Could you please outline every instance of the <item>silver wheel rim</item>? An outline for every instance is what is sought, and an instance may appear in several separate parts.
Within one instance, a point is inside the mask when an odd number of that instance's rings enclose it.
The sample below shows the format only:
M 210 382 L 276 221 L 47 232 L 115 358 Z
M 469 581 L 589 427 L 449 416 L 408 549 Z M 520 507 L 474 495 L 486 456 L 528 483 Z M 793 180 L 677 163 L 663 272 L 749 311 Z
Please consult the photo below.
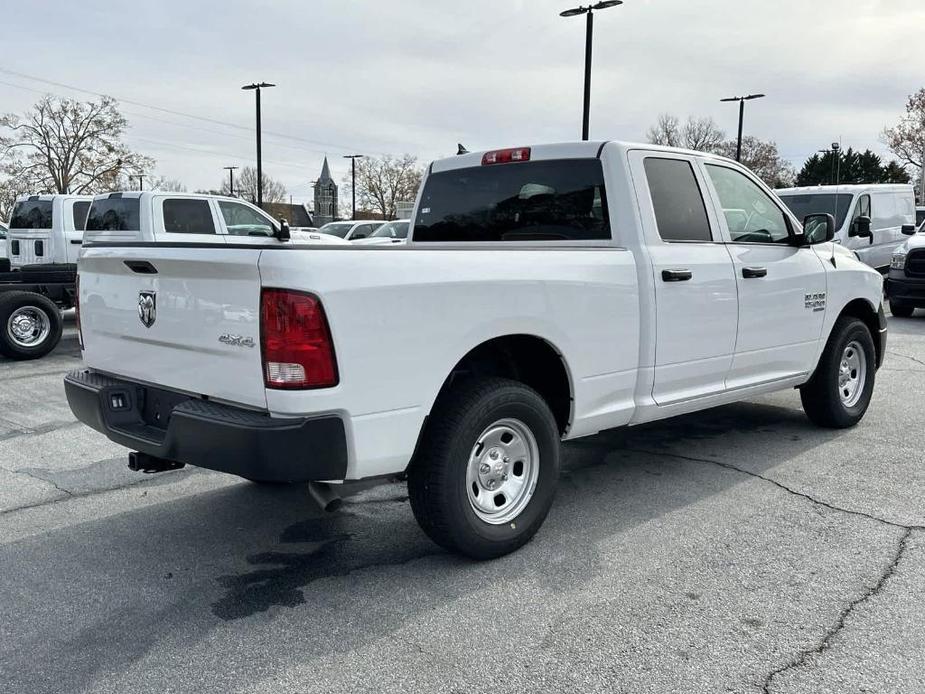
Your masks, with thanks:
M 523 422 L 515 419 L 502 419 L 487 427 L 478 438 L 471 452 L 467 468 L 466 483 L 468 499 L 475 514 L 486 523 L 500 525 L 513 521 L 527 506 L 535 490 L 539 469 L 539 451 L 535 436 Z
M 34 347 L 42 343 L 48 336 L 51 330 L 51 322 L 49 317 L 43 309 L 33 306 L 24 306 L 15 310 L 10 316 L 7 323 L 7 332 L 13 342 L 19 347 L 28 348 Z
M 840 363 L 838 375 L 838 384 L 839 394 L 842 404 L 846 407 L 852 407 L 856 405 L 863 394 L 866 381 L 867 361 L 865 352 L 857 341 L 851 341 L 844 349 Z

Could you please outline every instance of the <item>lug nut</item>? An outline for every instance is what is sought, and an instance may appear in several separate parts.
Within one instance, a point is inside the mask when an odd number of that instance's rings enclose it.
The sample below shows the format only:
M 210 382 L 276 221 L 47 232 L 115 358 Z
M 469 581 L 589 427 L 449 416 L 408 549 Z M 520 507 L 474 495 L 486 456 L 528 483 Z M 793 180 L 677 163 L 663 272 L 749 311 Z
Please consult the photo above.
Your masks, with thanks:
M 489 453 L 489 457 L 493 460 L 497 459 L 499 455 L 497 451 L 498 450 L 491 450 Z
M 491 468 L 489 464 L 487 463 L 481 463 L 480 467 L 479 468 L 479 472 L 484 475 L 489 473 Z

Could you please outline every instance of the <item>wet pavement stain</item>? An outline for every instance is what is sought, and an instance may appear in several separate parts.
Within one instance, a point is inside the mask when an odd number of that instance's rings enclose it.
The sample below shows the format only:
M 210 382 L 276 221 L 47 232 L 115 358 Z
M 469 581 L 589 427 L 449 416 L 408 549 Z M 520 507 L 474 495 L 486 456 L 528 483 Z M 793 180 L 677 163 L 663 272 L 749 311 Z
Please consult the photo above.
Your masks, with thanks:
M 286 528 L 279 539 L 280 545 L 300 545 L 305 551 L 267 551 L 247 556 L 247 562 L 256 568 L 241 574 L 221 576 L 216 579 L 228 592 L 211 606 L 212 613 L 224 621 L 231 621 L 248 617 L 275 607 L 293 608 L 306 603 L 303 588 L 320 579 L 344 576 L 356 571 L 373 567 L 399 565 L 430 556 L 448 556 L 419 531 L 410 517 L 390 521 L 378 519 L 374 526 L 370 526 L 370 519 L 342 511 L 334 515 L 302 521 Z M 347 529 L 355 525 L 358 532 Z

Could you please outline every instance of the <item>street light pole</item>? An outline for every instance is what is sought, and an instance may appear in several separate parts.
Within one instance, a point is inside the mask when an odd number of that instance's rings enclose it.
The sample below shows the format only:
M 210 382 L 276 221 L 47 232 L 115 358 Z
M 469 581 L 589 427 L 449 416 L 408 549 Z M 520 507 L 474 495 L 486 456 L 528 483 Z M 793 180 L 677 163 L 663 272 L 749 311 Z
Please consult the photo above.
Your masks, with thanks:
M 261 208 L 263 203 L 262 192 L 262 158 L 261 127 L 261 89 L 273 87 L 277 85 L 271 83 L 261 82 L 242 86 L 241 90 L 254 90 L 256 93 L 256 144 L 257 166 L 257 206 Z
M 135 178 L 137 178 L 139 182 L 139 191 L 143 191 L 143 178 L 144 176 L 140 174 L 136 175 L 128 175 L 130 181 Z
M 233 171 L 240 167 L 234 166 L 225 166 L 224 169 L 229 171 L 229 195 L 234 198 L 233 175 Z
M 582 135 L 582 140 L 588 141 L 589 137 L 590 115 L 591 83 L 592 50 L 593 42 L 593 10 L 600 10 L 623 4 L 623 0 L 603 0 L 593 5 L 577 7 L 561 12 L 559 16 L 566 17 L 576 16 L 586 14 L 586 33 L 583 104 Z
M 351 159 L 351 165 L 352 185 L 351 189 L 352 197 L 352 220 L 356 220 L 356 192 L 355 188 L 356 182 L 356 160 L 365 156 L 361 154 L 354 154 L 350 155 L 345 155 L 344 158 Z
M 719 101 L 724 102 L 739 102 L 739 110 L 738 133 L 737 146 L 736 161 L 741 161 L 743 135 L 744 115 L 744 105 L 745 101 L 764 98 L 766 94 L 751 94 L 747 96 L 724 98 Z

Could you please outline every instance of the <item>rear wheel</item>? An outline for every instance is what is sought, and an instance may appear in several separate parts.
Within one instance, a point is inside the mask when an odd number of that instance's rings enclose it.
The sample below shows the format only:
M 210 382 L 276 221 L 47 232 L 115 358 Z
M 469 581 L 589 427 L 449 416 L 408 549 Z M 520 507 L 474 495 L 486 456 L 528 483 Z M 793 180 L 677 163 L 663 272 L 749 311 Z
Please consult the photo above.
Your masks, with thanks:
M 27 292 L 12 292 L 0 295 L 0 353 L 12 359 L 25 360 L 40 358 L 51 352 L 60 340 L 63 327 L 60 313 L 54 302 L 39 294 Z
M 895 316 L 905 318 L 913 315 L 915 308 L 913 305 L 892 299 L 890 299 L 889 304 L 891 314 Z
M 553 500 L 559 472 L 559 431 L 551 411 L 540 395 L 522 383 L 500 378 L 470 378 L 457 385 L 439 401 L 432 415 L 417 455 L 408 471 L 409 498 L 416 519 L 430 538 L 447 549 L 478 559 L 494 558 L 514 551 L 530 540 L 544 521 Z
M 837 320 L 812 379 L 800 389 L 803 408 L 809 418 L 817 425 L 832 428 L 846 428 L 855 425 L 862 419 L 869 405 L 874 388 L 876 368 L 876 355 L 873 339 L 868 328 L 860 319 L 845 316 Z

